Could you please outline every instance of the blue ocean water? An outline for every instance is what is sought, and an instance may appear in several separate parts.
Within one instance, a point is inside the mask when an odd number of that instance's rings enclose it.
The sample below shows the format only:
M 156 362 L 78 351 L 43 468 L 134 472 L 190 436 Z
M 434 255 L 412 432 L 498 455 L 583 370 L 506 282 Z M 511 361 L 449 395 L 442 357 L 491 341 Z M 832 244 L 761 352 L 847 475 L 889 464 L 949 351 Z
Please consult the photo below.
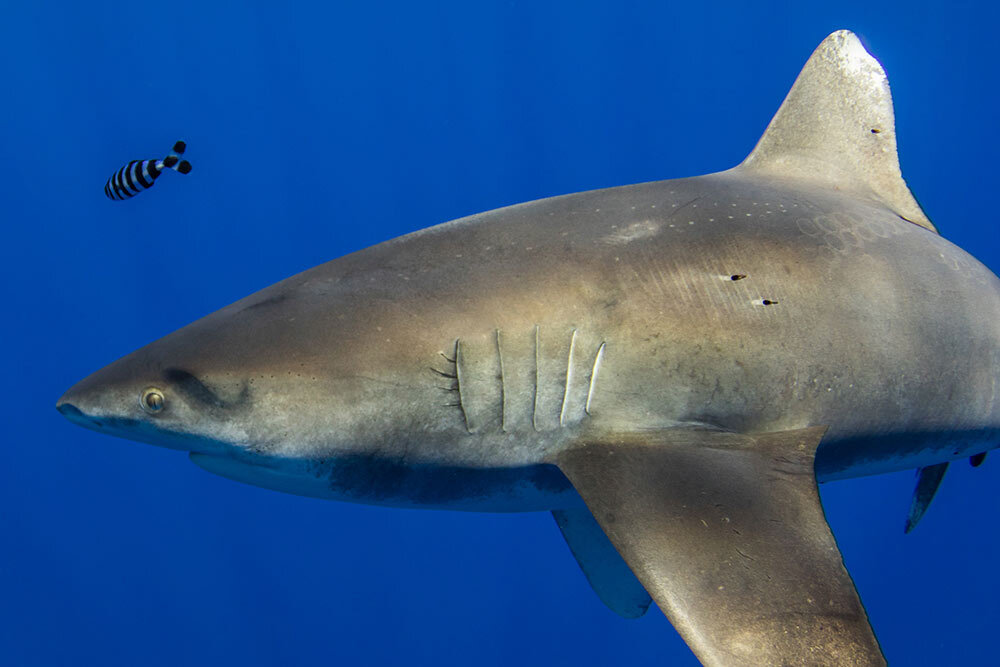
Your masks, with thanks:
M 74 381 L 155 338 L 288 275 L 365 246 L 452 218 L 533 198 L 727 169 L 751 149 L 810 52 L 831 30 L 852 28 L 884 64 L 893 83 L 902 168 L 911 188 L 944 235 L 1000 272 L 995 163 L 1000 146 L 995 8 L 986 3 L 874 2 L 812 3 L 513 2 L 441 3 L 75 2 L 8 3 L 0 27 L 4 93 L 0 189 L 3 193 L 4 425 L 0 459 L 0 663 L 7 665 L 257 665 L 342 664 L 527 665 L 698 664 L 663 616 L 655 610 L 636 622 L 619 619 L 594 597 L 548 514 L 492 515 L 371 508 L 288 496 L 212 477 L 175 452 L 101 436 L 69 424 L 52 407 Z M 914 478 L 908 472 L 823 486 L 827 514 L 889 660 L 898 665 L 995 665 L 994 629 L 1000 619 L 1000 538 L 995 526 L 1000 459 L 975 469 L 955 464 L 927 517 L 912 536 L 901 534 Z M 192 175 L 165 174 L 154 189 L 126 203 L 107 201 L 104 180 L 128 159 L 160 156 L 180 137 L 188 141 Z

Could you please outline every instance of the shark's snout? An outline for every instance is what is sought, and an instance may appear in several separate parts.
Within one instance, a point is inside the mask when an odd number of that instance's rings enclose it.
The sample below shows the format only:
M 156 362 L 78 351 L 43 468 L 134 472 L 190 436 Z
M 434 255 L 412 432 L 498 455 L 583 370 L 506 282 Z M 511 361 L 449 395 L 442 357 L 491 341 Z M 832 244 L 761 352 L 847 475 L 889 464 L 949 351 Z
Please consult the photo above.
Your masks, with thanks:
M 56 409 L 62 414 L 72 421 L 81 419 L 85 417 L 82 412 L 75 405 L 61 398 L 56 405 Z
M 81 423 L 86 420 L 86 416 L 80 406 L 78 386 L 79 388 L 79 382 L 64 393 L 56 402 L 56 409 L 64 416 L 75 423 Z
M 72 421 L 80 423 L 87 419 L 87 413 L 90 412 L 87 399 L 88 391 L 90 389 L 89 384 L 90 376 L 75 383 L 67 390 L 63 394 L 57 401 L 55 407 L 59 412 Z
M 78 405 L 82 397 L 78 396 L 73 387 L 56 401 L 56 410 L 73 423 L 91 429 L 98 429 L 103 427 L 103 424 L 98 420 L 84 412 Z
M 120 360 L 81 379 L 67 389 L 56 402 L 56 410 L 73 423 L 87 428 L 106 430 L 115 423 L 130 421 L 142 416 L 139 408 L 138 399 L 145 374 L 141 371 L 135 372 Z
M 124 437 L 128 437 L 122 430 L 134 423 L 137 416 L 126 398 L 135 393 L 134 386 L 116 370 L 116 363 L 111 366 L 91 374 L 72 385 L 56 402 L 55 408 L 72 423 L 86 428 Z

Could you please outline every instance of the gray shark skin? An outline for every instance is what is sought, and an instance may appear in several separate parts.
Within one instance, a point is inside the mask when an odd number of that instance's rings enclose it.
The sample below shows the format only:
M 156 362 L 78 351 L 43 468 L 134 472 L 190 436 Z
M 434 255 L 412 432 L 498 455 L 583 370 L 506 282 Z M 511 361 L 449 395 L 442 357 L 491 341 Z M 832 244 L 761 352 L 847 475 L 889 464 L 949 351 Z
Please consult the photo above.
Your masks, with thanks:
M 193 463 L 222 476 L 294 494 L 381 505 L 489 511 L 551 511 L 596 593 L 620 615 L 640 616 L 654 599 L 705 665 L 877 665 L 886 663 L 823 515 L 816 482 L 931 466 L 994 449 L 1000 435 L 1000 281 L 974 258 L 942 238 L 914 200 L 899 173 L 891 99 L 883 70 L 849 31 L 828 36 L 814 53 L 757 147 L 742 165 L 722 173 L 555 197 L 483 213 L 407 235 L 329 262 L 263 289 L 111 364 L 69 389 L 56 407 L 73 422 L 109 434 L 190 452 Z

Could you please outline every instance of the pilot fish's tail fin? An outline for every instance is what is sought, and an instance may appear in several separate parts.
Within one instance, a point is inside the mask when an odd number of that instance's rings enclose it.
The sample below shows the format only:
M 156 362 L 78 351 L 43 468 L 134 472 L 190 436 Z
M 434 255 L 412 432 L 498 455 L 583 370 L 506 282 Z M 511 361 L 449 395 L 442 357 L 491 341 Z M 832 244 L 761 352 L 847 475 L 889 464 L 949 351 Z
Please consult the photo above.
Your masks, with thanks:
M 162 166 L 173 169 L 178 172 L 184 174 L 190 173 L 192 168 L 190 162 L 179 157 L 186 151 L 186 145 L 184 141 L 177 141 L 174 145 L 170 153 L 162 161 Z
M 898 159 L 893 107 L 888 80 L 879 62 L 867 52 L 857 37 L 849 31 L 843 30 L 832 34 L 820 44 L 806 63 L 787 96 L 755 148 L 742 164 L 741 168 L 779 177 L 800 179 L 877 200 L 903 218 L 932 231 L 937 231 L 909 190 L 902 176 Z

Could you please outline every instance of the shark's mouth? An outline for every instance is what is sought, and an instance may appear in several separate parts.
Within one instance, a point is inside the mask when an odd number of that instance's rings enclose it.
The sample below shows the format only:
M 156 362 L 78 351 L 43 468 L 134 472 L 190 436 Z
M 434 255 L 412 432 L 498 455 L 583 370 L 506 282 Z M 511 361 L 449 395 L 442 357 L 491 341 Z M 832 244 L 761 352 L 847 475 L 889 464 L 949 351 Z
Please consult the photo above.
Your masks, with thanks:
M 73 423 L 92 430 L 129 439 L 140 440 L 139 434 L 145 430 L 149 430 L 148 425 L 141 421 L 133 419 L 109 416 L 100 416 L 88 415 L 71 403 L 61 402 L 56 406 L 58 411 Z
M 71 403 L 61 402 L 56 406 L 57 410 L 73 423 L 101 433 L 129 440 L 186 452 L 218 452 L 230 446 L 224 443 L 190 433 L 163 430 L 143 420 L 113 416 L 87 414 Z

